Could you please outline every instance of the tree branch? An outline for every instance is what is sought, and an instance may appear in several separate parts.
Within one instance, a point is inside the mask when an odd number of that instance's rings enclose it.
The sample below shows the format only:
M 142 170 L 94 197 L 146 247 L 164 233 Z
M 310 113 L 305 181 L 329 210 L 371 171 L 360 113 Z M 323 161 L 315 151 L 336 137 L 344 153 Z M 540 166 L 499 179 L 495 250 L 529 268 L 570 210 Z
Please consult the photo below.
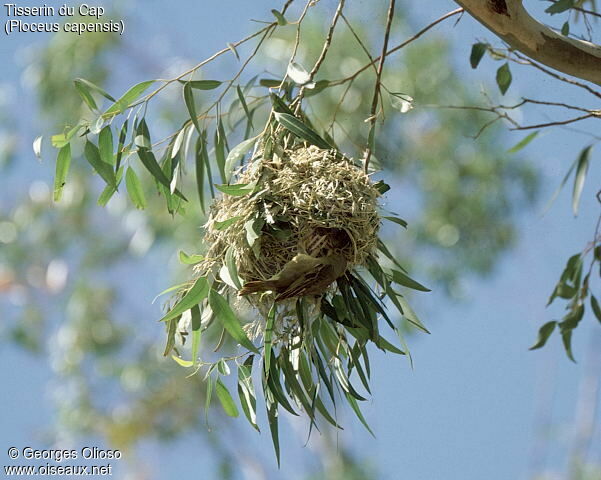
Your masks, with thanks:
M 522 0 L 454 0 L 477 20 L 505 41 L 513 48 L 520 51 L 535 60 L 564 73 L 601 85 L 601 46 L 586 41 L 569 38 L 558 33 L 534 19 L 522 5 Z

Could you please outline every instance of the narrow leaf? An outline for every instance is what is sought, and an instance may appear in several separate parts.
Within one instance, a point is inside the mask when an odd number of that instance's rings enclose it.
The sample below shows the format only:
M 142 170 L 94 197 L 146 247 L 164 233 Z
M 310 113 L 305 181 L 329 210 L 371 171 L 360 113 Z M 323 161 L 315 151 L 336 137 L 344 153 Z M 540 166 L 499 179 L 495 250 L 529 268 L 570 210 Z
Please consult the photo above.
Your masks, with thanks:
M 229 181 L 232 173 L 235 166 L 253 146 L 256 143 L 257 137 L 254 137 L 249 139 L 245 140 L 232 149 L 229 153 L 225 161 L 225 175 L 226 181 Z
M 574 216 L 577 216 L 581 196 L 587 174 L 592 146 L 592 144 L 581 151 L 577 164 L 574 183 L 572 199 L 572 207 Z
M 189 255 L 181 249 L 179 252 L 179 259 L 182 264 L 189 265 L 193 265 L 199 263 L 205 259 L 205 257 L 201 255 L 195 255 L 197 254 Z
M 557 325 L 557 321 L 551 321 L 546 323 L 539 329 L 538 338 L 536 342 L 529 350 L 533 350 L 538 349 L 544 346 L 551 335 L 555 329 Z
M 133 86 L 103 114 L 104 118 L 119 114 L 124 111 L 134 102 L 139 98 L 142 93 L 150 87 L 156 81 L 153 80 L 149 81 L 145 81 Z
M 226 414 L 231 417 L 238 417 L 239 413 L 230 393 L 227 388 L 219 378 L 218 378 L 215 385 L 215 392 Z
M 112 166 L 101 159 L 100 153 L 98 147 L 89 141 L 86 141 L 84 152 L 86 158 L 95 170 L 103 179 L 106 183 L 116 189 L 116 177 Z
M 212 90 L 218 88 L 222 83 L 221 81 L 213 80 L 190 80 L 192 81 L 179 80 L 180 83 L 189 85 L 191 89 L 204 90 Z
M 185 104 L 192 122 L 199 134 L 201 134 L 201 131 L 198 119 L 194 97 L 190 83 L 185 83 L 183 90 L 183 95 Z
M 546 13 L 553 14 L 561 13 L 572 8 L 575 4 L 574 0 L 560 0 L 555 2 L 545 10 Z
M 470 62 L 472 69 L 476 69 L 480 62 L 487 48 L 487 44 L 483 43 L 476 43 L 472 45 L 470 57 Z
M 146 201 L 142 186 L 140 181 L 137 175 L 134 170 L 130 167 L 128 167 L 126 173 L 126 187 L 129 195 L 133 203 L 138 209 L 142 209 L 146 208 Z
M 391 270 L 392 274 L 392 280 L 396 283 L 412 289 L 421 291 L 426 292 L 430 292 L 431 290 L 409 277 L 409 276 L 398 270 Z
M 601 322 L 601 309 L 599 304 L 595 296 L 591 294 L 591 306 L 594 314 L 599 322 Z
M 105 90 L 91 82 L 85 79 L 81 78 L 75 78 L 74 82 L 76 86 L 80 85 L 84 88 L 91 90 L 99 94 L 112 102 L 116 102 L 115 98 L 108 94 Z
M 249 184 L 244 184 L 222 185 L 216 184 L 215 187 L 221 192 L 231 196 L 242 196 L 247 195 L 253 192 L 256 186 L 249 186 Z
M 239 322 L 236 316 L 227 302 L 218 292 L 211 288 L 209 295 L 209 303 L 213 311 L 221 322 L 226 331 L 242 346 L 255 353 L 259 353 L 258 349 L 257 349 L 247 336 Z
M 509 65 L 510 64 L 506 63 L 500 67 L 497 71 L 496 78 L 497 84 L 502 94 L 504 95 L 508 89 L 512 81 L 512 76 Z
M 170 320 L 182 314 L 201 302 L 206 298 L 209 291 L 209 283 L 205 277 L 199 277 L 194 284 L 181 299 L 160 321 L 162 322 Z
M 101 131 L 99 135 L 98 144 L 100 156 L 100 159 L 104 162 L 111 165 L 115 165 L 115 158 L 113 154 L 113 138 L 112 131 L 110 125 L 106 125 Z
M 71 161 L 71 151 L 70 144 L 68 143 L 59 150 L 57 158 L 55 175 L 54 188 L 54 201 L 57 202 L 61 199 L 63 190 L 69 170 Z
M 274 115 L 276 120 L 289 131 L 300 138 L 320 148 L 327 149 L 333 148 L 319 135 L 312 129 L 305 124 L 300 120 L 292 115 L 285 113 L 274 112 Z
M 524 138 L 511 148 L 507 151 L 507 153 L 512 154 L 517 152 L 521 150 L 525 147 L 533 140 L 534 140 L 539 133 L 539 131 L 536 131 L 531 133 Z
M 272 9 L 271 12 L 273 14 L 277 21 L 278 25 L 283 26 L 287 25 L 288 22 L 287 21 L 283 15 L 278 10 L 274 9 Z

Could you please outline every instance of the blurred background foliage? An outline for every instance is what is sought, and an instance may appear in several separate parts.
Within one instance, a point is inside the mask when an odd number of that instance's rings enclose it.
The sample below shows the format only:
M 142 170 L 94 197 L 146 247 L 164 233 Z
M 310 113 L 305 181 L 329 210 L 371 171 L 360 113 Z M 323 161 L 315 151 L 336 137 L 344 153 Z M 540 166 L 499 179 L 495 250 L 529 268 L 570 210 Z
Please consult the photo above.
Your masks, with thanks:
M 51 202 L 52 160 L 44 155 L 45 180 L 34 179 L 24 190 L 0 203 L 0 305 L 3 319 L 2 338 L 50 361 L 54 374 L 52 381 L 58 421 L 51 437 L 56 441 L 81 434 L 103 439 L 113 447 L 133 450 L 148 437 L 171 441 L 190 433 L 204 435 L 221 462 L 223 479 L 234 475 L 232 458 L 244 462 L 245 450 L 253 451 L 250 444 L 237 451 L 219 440 L 246 424 L 240 422 L 220 422 L 221 409 L 210 409 L 210 425 L 220 425 L 217 434 L 208 434 L 202 409 L 205 391 L 200 377 L 185 378 L 185 371 L 162 355 L 162 333 L 146 302 L 136 297 L 141 285 L 126 281 L 125 271 L 135 271 L 140 282 L 160 288 L 187 278 L 186 268 L 177 265 L 177 250 L 198 251 L 203 220 L 196 206 L 174 219 L 164 211 L 164 201 L 154 196 L 150 177 L 144 177 L 149 205 L 145 211 L 134 210 L 121 193 L 115 196 L 104 210 L 95 204 L 102 186 L 77 151 L 63 200 L 58 204 Z M 400 257 L 432 288 L 444 288 L 453 297 L 463 296 L 462 282 L 467 276 L 488 276 L 501 256 L 513 246 L 516 238 L 515 213 L 532 207 L 537 197 L 539 175 L 525 157 L 508 154 L 499 128 L 491 127 L 474 141 L 473 137 L 487 120 L 480 112 L 444 109 L 436 106 L 477 103 L 478 95 L 458 78 L 449 55 L 449 38 L 434 33 L 410 46 L 387 64 L 383 81 L 391 91 L 405 93 L 416 99 L 416 110 L 401 116 L 386 105 L 387 123 L 378 125 L 376 155 L 385 172 L 381 175 L 401 194 L 386 206 L 408 220 L 411 228 L 395 241 L 393 229 L 388 233 Z M 31 54 L 23 75 L 39 103 L 39 131 L 58 131 L 81 116 L 84 108 L 71 80 L 81 76 L 107 88 L 114 82 L 112 65 L 127 61 L 134 47 L 122 44 L 117 36 L 97 34 L 74 35 L 58 34 Z M 356 156 L 365 141 L 373 71 L 356 78 L 346 93 L 347 83 L 308 99 L 308 111 L 326 127 L 335 111 L 340 126 L 331 131 L 343 150 Z M 319 455 L 324 459 L 321 469 L 309 479 L 366 479 L 378 474 L 325 435 Z M 348 29 L 341 28 L 317 80 L 345 78 L 367 61 Z M 281 29 L 268 41 L 260 61 L 259 78 L 270 78 L 270 71 L 281 72 L 291 52 L 294 29 Z M 0 102 L 0 163 L 6 176 L 15 165 L 7 160 L 16 155 L 14 111 Z M 179 97 L 168 97 L 159 103 L 160 128 L 167 132 L 176 130 L 187 113 Z M 306 22 L 303 28 L 299 62 L 317 57 L 327 25 Z M 374 52 L 380 41 L 380 22 L 348 18 Z M 414 29 L 410 22 L 399 17 L 394 37 L 401 38 Z M 157 77 L 175 67 L 165 58 L 152 58 L 162 71 L 144 72 Z M 31 155 L 24 149 L 18 153 L 26 162 Z

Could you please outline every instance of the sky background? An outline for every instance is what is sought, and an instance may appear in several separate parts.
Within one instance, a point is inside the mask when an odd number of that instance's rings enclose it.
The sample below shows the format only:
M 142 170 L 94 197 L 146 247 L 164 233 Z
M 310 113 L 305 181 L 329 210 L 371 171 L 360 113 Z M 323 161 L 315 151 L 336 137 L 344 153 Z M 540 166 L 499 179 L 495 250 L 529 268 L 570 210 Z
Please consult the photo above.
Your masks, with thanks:
M 593 196 L 601 178 L 596 151 L 584 191 L 579 217 L 575 219 L 571 211 L 571 184 L 560 194 L 549 213 L 542 215 L 544 206 L 581 148 L 590 141 L 586 136 L 559 129 L 544 132 L 523 151 L 544 174 L 542 200 L 534 210 L 519 216 L 519 240 L 516 248 L 500 260 L 493 276 L 485 281 L 471 279 L 467 286 L 468 297 L 458 303 L 436 291 L 416 297 L 414 304 L 433 334 L 412 336 L 409 340 L 415 366 L 412 370 L 406 360 L 376 351 L 372 353 L 373 398 L 362 408 L 377 438 L 373 439 L 347 411 L 342 414 L 345 429 L 339 439 L 375 466 L 381 479 L 440 480 L 490 480 L 527 479 L 533 470 L 545 467 L 561 473 L 565 468 L 565 451 L 570 447 L 579 385 L 585 374 L 590 351 L 601 347 L 601 327 L 587 314 L 573 339 L 577 365 L 567 359 L 555 334 L 545 349 L 530 353 L 539 325 L 562 316 L 562 304 L 544 307 L 569 255 L 579 252 L 591 239 L 600 207 Z M 121 65 L 112 91 L 120 91 L 132 83 L 150 78 L 154 64 L 162 70 L 170 58 L 201 59 L 257 28 L 248 18 L 269 19 L 273 2 L 231 0 L 188 2 L 183 6 L 152 0 L 142 2 L 118 2 L 127 23 L 124 42 L 145 47 L 140 64 Z M 3 387 L 0 396 L 0 464 L 6 464 L 6 449 L 11 446 L 45 447 L 43 430 L 51 424 L 53 412 L 48 393 L 53 374 L 48 364 L 7 343 L 0 344 L 0 369 Z M 23 81 L 23 60 L 27 46 L 44 43 L 44 34 L 22 34 L 3 37 L 0 43 L 0 84 L 19 108 L 21 140 L 18 164 L 0 183 L 0 209 L 8 209 L 34 178 L 51 184 L 53 161 L 48 157 L 41 166 L 31 154 L 31 142 L 36 135 L 35 102 Z M 137 454 L 154 478 L 187 478 L 215 467 L 200 438 L 190 435 L 170 445 L 147 441 Z M 302 474 L 315 469 L 317 460 L 310 450 L 321 448 L 318 434 L 305 446 L 306 425 L 283 417 L 282 471 L 272 471 L 270 478 L 302 478 Z M 454 29 L 451 21 L 436 29 L 454 39 L 454 62 L 476 90 L 492 79 L 495 66 L 489 61 L 475 73 L 469 67 L 468 54 L 475 39 L 494 37 L 466 15 Z M 566 89 L 531 71 L 514 71 L 514 81 L 505 102 L 531 95 L 591 105 L 590 98 L 573 89 Z M 233 441 L 254 442 L 264 463 L 273 465 L 272 447 L 267 430 L 259 437 L 239 417 L 235 433 L 225 433 Z M 413 2 L 411 15 L 419 26 L 456 7 L 452 1 Z M 160 316 L 159 305 L 147 306 L 151 299 L 170 284 L 167 277 L 141 284 L 137 301 L 151 318 Z M 158 253 L 159 257 L 144 259 L 150 270 L 168 258 L 169 252 Z M 550 429 L 543 437 L 536 427 L 541 417 L 553 421 Z M 507 134 L 507 149 L 523 137 L 524 133 Z M 601 461 L 599 432 L 597 428 L 594 458 Z M 163 329 L 158 327 L 153 331 L 159 344 L 163 341 Z M 370 3 L 366 0 L 358 6 L 367 12 Z M 528 123 L 539 121 L 533 115 Z

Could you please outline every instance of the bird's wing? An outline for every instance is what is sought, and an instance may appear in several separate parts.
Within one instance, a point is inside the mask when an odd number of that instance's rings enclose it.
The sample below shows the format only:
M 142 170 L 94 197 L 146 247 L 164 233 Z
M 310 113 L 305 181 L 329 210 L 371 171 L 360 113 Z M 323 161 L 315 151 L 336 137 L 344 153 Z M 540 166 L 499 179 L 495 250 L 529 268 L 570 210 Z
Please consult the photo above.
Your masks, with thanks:
M 335 280 L 334 271 L 334 267 L 329 264 L 322 264 L 317 266 L 313 272 L 309 272 L 299 278 L 295 281 L 285 290 L 276 297 L 276 301 L 283 300 L 289 298 L 298 297 L 310 294 L 315 294 L 319 293 L 328 286 Z

